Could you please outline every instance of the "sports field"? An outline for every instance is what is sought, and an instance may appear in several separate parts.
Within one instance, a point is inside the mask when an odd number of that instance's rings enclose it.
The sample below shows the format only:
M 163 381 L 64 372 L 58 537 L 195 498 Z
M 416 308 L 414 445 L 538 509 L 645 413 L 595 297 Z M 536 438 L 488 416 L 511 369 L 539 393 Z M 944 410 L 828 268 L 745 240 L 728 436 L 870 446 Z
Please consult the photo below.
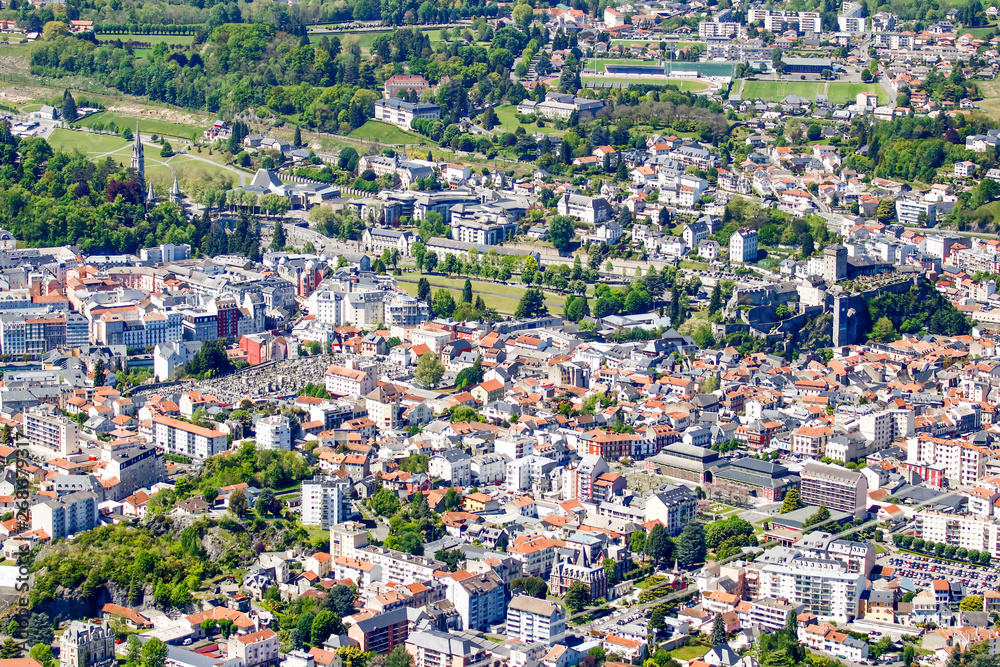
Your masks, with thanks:
M 863 83 L 831 82 L 829 85 L 828 98 L 831 104 L 842 104 L 853 103 L 856 99 L 858 93 L 865 92 L 877 93 L 879 97 L 879 104 L 889 103 L 888 95 L 880 85 L 876 83 L 867 84 Z
M 666 77 L 643 76 L 639 77 L 609 76 L 582 76 L 581 79 L 583 83 L 591 82 L 642 83 L 660 85 L 664 85 L 669 84 L 676 85 L 681 92 L 698 92 L 710 88 L 709 84 L 701 81 L 688 79 L 673 79 Z
M 802 81 L 746 81 L 743 86 L 742 99 L 759 99 L 778 101 L 792 95 L 814 100 L 818 94 L 826 94 L 831 104 L 843 104 L 853 102 L 859 92 L 878 92 L 880 105 L 888 102 L 888 96 L 879 84 L 872 84 L 840 82 Z

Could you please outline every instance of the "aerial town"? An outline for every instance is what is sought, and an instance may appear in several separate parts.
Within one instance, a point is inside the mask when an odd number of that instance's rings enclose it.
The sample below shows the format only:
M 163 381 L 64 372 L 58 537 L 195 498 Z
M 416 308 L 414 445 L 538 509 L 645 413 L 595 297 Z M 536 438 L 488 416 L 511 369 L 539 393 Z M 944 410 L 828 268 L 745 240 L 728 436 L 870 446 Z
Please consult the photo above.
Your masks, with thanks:
M 1000 10 L 976 0 L 803 0 L 764 4 L 725 0 L 539 1 L 347 0 L 208 2 L 201 0 L 7 0 L 0 12 L 0 667 L 1000 667 L 1000 247 Z

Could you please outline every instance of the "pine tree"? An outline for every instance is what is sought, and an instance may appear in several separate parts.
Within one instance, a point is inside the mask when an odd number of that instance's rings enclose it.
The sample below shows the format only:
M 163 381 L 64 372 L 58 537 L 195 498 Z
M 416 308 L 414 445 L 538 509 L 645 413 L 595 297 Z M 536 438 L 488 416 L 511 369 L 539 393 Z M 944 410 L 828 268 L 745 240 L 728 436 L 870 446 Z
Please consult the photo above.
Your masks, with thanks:
M 710 637 L 710 642 L 713 647 L 725 641 L 726 637 L 725 627 L 722 618 L 722 614 L 717 613 L 713 621 L 713 625 Z
M 717 282 L 711 293 L 709 308 L 709 313 L 714 314 L 720 310 L 721 306 L 721 288 L 718 282 Z
M 686 524 L 677 541 L 676 555 L 677 559 L 682 565 L 689 566 L 703 562 L 707 553 L 707 548 L 703 525 L 695 520 Z
M 67 122 L 71 122 L 77 119 L 77 109 L 74 98 L 67 88 L 64 92 L 61 111 L 63 119 Z
M 301 133 L 301 129 L 296 125 L 295 132 L 293 142 L 295 147 L 298 148 L 303 146 Z
M 798 509 L 802 506 L 800 496 L 800 492 L 796 489 L 792 489 L 786 493 L 779 514 L 785 514 Z
M 283 229 L 282 223 L 280 221 L 275 224 L 273 238 L 271 245 L 271 248 L 279 251 L 286 246 L 287 242 L 286 235 Z
M 473 299 L 473 295 L 471 281 L 467 278 L 465 282 L 463 287 L 461 301 L 464 303 L 472 303 Z

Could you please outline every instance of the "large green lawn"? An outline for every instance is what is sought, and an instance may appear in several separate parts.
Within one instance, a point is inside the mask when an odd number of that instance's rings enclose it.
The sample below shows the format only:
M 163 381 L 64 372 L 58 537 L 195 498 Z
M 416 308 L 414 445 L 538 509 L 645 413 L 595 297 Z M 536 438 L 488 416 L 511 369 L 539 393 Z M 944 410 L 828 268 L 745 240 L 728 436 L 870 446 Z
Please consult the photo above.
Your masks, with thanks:
M 105 153 L 113 153 L 131 144 L 118 135 L 103 135 L 58 128 L 53 131 L 48 141 L 54 150 L 69 152 L 78 150 L 86 155 L 94 156 Z
M 494 128 L 494 131 L 513 132 L 522 124 L 516 119 L 516 105 L 505 105 L 494 108 L 494 110 L 499 121 L 499 125 Z M 524 125 L 525 131 L 529 134 L 536 132 L 540 132 L 552 136 L 562 136 L 566 132 L 556 128 L 552 121 L 545 120 L 545 127 L 539 127 L 535 124 Z
M 129 117 L 105 111 L 94 114 L 74 123 L 78 126 L 91 127 L 98 123 L 106 125 L 112 123 L 121 128 L 126 127 L 134 131 L 137 124 L 141 132 L 148 137 L 154 134 L 162 136 L 195 140 L 202 134 L 203 129 L 194 126 L 170 122 L 157 119 L 144 117 L 140 118 Z
M 394 30 L 373 31 L 359 32 L 346 32 L 328 33 L 316 31 L 311 27 L 309 31 L 311 34 L 310 41 L 322 39 L 323 35 L 331 36 L 335 35 L 342 39 L 349 36 L 356 36 L 360 47 L 363 53 L 368 53 L 375 39 L 382 35 L 392 34 Z M 427 34 L 431 43 L 434 44 L 442 41 L 440 29 L 425 29 L 421 31 Z M 324 26 L 316 26 L 316 28 L 321 28 Z
M 696 645 L 697 646 L 683 646 L 670 651 L 670 655 L 677 660 L 682 661 L 687 661 L 704 656 L 709 651 L 708 647 Z
M 94 36 L 99 40 L 104 41 L 110 41 L 119 40 L 124 41 L 147 42 L 151 44 L 164 43 L 171 45 L 191 45 L 193 42 L 193 35 L 166 35 L 144 34 L 117 34 L 99 33 Z
M 481 295 L 488 306 L 496 309 L 499 313 L 512 314 L 515 310 L 520 299 L 528 288 L 516 285 L 506 285 L 472 279 L 471 282 L 474 295 Z M 425 275 L 432 288 L 432 293 L 442 288 L 447 289 L 458 303 L 465 282 L 465 278 L 450 278 L 432 275 Z M 398 284 L 411 295 L 417 295 L 417 282 L 421 276 L 414 273 L 409 273 L 397 278 Z M 561 315 L 563 311 L 564 300 L 558 296 L 546 293 L 546 305 L 551 313 Z
M 888 103 L 888 96 L 879 84 L 852 83 L 848 82 L 796 81 L 747 81 L 744 85 L 742 95 L 743 100 L 760 98 L 765 100 L 780 101 L 791 95 L 802 97 L 813 100 L 820 94 L 827 94 L 830 104 L 844 104 L 854 102 L 859 92 L 874 92 L 879 94 L 879 103 Z
M 837 82 L 830 82 L 829 87 L 828 98 L 831 104 L 846 104 L 855 102 L 858 93 L 865 92 L 877 93 L 879 98 L 879 103 L 884 104 L 888 103 L 889 99 L 887 94 L 880 84 L 874 83 L 869 84 L 861 83 Z
M 437 143 L 422 135 L 405 131 L 393 125 L 375 120 L 368 120 L 364 125 L 350 132 L 349 136 L 356 139 L 390 145 L 409 144 L 420 144 L 437 145 Z
M 147 177 L 153 182 L 155 187 L 165 189 L 170 185 L 175 174 L 191 170 L 196 174 L 204 174 L 206 178 L 211 176 L 224 175 L 230 178 L 234 184 L 244 184 L 249 182 L 250 176 L 233 168 L 208 160 L 212 158 L 207 153 L 187 155 L 176 154 L 170 158 L 162 158 L 154 146 L 145 145 L 145 168 Z M 131 143 L 115 135 L 103 135 L 58 128 L 53 131 L 48 141 L 53 149 L 66 152 L 79 151 L 89 158 L 95 160 L 103 160 L 106 156 L 123 166 L 131 163 Z

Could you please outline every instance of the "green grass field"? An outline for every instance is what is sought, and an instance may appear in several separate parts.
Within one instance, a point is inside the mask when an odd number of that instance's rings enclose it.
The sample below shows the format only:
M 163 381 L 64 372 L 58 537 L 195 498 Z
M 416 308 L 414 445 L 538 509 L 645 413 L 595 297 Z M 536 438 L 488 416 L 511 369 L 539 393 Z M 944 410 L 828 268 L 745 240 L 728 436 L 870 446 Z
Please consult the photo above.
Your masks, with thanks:
M 673 79 L 666 77 L 641 76 L 641 80 L 624 76 L 581 76 L 581 81 L 585 83 L 590 82 L 617 82 L 638 83 L 638 82 L 662 85 L 676 85 L 681 92 L 697 92 L 711 88 L 708 84 L 700 81 L 688 79 Z
M 959 30 L 956 36 L 959 36 L 967 34 L 971 34 L 974 38 L 981 39 L 987 38 L 1000 30 L 1000 25 L 995 24 L 990 26 L 975 28 L 964 28 Z
M 151 44 L 155 44 L 163 42 L 169 45 L 191 45 L 193 42 L 193 35 L 163 35 L 141 34 L 110 34 L 100 33 L 95 35 L 98 40 L 105 41 L 113 41 L 119 39 L 124 42 L 126 41 L 147 42 Z
M 99 112 L 75 123 L 76 126 L 92 127 L 97 123 L 107 124 L 112 123 L 119 127 L 128 127 L 134 131 L 137 122 L 140 130 L 143 134 L 148 136 L 155 134 L 168 137 L 181 138 L 189 140 L 194 140 L 202 134 L 202 129 L 192 126 L 149 118 L 133 118 L 109 112 Z
M 652 61 L 646 61 L 635 59 L 609 59 L 605 60 L 596 60 L 596 71 L 603 74 L 606 65 L 634 65 L 647 64 L 651 65 L 656 64 Z M 586 63 L 587 67 L 594 65 L 594 61 L 591 60 Z
M 630 47 L 634 45 L 640 45 L 644 46 L 652 44 L 658 46 L 662 42 L 658 40 L 627 40 L 617 39 L 612 41 L 612 46 L 617 45 L 621 45 L 625 47 Z M 664 40 L 669 48 L 684 48 L 688 46 L 705 46 L 706 42 L 678 41 Z
M 528 287 L 499 284 L 471 279 L 474 295 L 481 295 L 488 306 L 495 308 L 499 313 L 512 314 L 515 310 L 519 301 Z M 460 300 L 465 278 L 449 278 L 438 276 L 425 275 L 434 293 L 441 288 L 448 289 L 457 302 Z M 409 295 L 417 296 L 417 282 L 420 276 L 416 274 L 406 274 L 397 278 L 397 282 Z M 561 315 L 563 311 L 564 299 L 556 295 L 546 293 L 546 305 L 552 314 Z
M 114 135 L 103 135 L 57 128 L 53 132 L 48 142 L 55 150 L 70 152 L 77 150 L 85 154 L 95 155 L 114 152 L 131 145 L 124 138 Z
M 155 186 L 166 189 L 172 181 L 175 173 L 195 168 L 199 173 L 213 176 L 224 175 L 232 179 L 235 184 L 244 184 L 250 181 L 251 176 L 245 173 L 210 160 L 208 153 L 189 155 L 176 154 L 170 158 L 161 158 L 155 146 L 145 145 L 146 175 L 153 181 Z M 53 149 L 66 152 L 79 151 L 93 160 L 102 160 L 106 157 L 110 157 L 119 164 L 126 165 L 131 162 L 131 144 L 120 137 L 112 135 L 101 135 L 58 128 L 53 131 L 48 141 Z
M 863 83 L 831 82 L 829 85 L 828 97 L 831 104 L 842 104 L 853 103 L 856 99 L 858 93 L 865 92 L 872 92 L 878 94 L 880 104 L 888 103 L 889 99 L 887 94 L 878 83 L 867 84 Z
M 507 105 L 494 108 L 494 110 L 499 121 L 499 125 L 494 128 L 494 131 L 514 132 L 517 127 L 521 125 L 516 118 L 516 106 L 512 105 Z M 566 132 L 563 130 L 558 130 L 551 121 L 545 120 L 545 127 L 538 127 L 536 124 L 524 125 L 525 131 L 531 134 L 535 132 L 540 132 L 552 136 L 562 136 Z
M 766 100 L 779 101 L 790 95 L 794 95 L 814 100 L 818 94 L 827 94 L 831 104 L 846 104 L 854 101 L 859 92 L 878 92 L 880 105 L 888 102 L 888 96 L 878 83 L 871 84 L 843 82 L 795 81 L 747 81 L 744 85 L 742 95 L 743 100 L 760 98 Z
M 368 120 L 365 124 L 351 132 L 348 136 L 356 139 L 390 145 L 405 144 L 420 144 L 437 145 L 437 143 L 422 135 L 405 131 L 393 125 L 375 120 Z
M 385 30 L 383 31 L 357 32 L 342 32 L 332 33 L 314 32 L 310 31 L 311 36 L 309 41 L 316 40 L 320 40 L 324 34 L 331 36 L 336 35 L 342 39 L 348 36 L 354 36 L 358 37 L 359 45 L 362 50 L 363 54 L 368 54 L 374 41 L 379 35 L 392 34 L 393 30 Z M 443 41 L 441 35 L 441 29 L 427 29 L 422 31 L 427 33 L 432 44 Z
M 704 656 L 708 651 L 708 647 L 704 646 L 683 646 L 670 651 L 670 655 L 678 661 L 687 661 Z

